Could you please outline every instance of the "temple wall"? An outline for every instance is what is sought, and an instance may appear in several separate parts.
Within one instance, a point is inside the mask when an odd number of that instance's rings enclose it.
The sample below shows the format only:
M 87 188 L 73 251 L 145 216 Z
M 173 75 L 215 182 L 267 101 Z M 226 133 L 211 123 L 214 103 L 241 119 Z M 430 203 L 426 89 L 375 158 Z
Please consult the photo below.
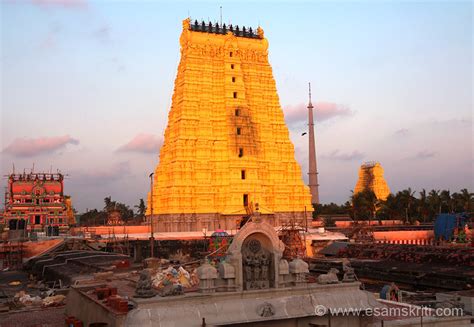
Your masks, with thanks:
M 153 219 L 155 232 L 178 232 L 201 231 L 205 228 L 208 232 L 209 237 L 212 233 L 212 232 L 219 229 L 228 230 L 238 230 L 242 216 L 243 215 L 223 215 L 214 213 L 200 214 L 186 214 L 172 214 L 154 215 Z M 283 224 L 288 224 L 292 222 L 298 223 L 302 226 L 311 226 L 312 215 L 310 211 L 306 213 L 306 221 L 304 212 L 279 212 L 272 214 L 260 214 L 262 220 L 266 221 L 273 226 L 279 226 Z

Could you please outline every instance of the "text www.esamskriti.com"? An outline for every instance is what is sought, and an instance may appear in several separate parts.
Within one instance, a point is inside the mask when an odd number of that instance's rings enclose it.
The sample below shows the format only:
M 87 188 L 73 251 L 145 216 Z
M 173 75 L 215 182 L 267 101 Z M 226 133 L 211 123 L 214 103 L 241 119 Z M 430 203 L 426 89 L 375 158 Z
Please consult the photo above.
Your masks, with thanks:
M 363 308 L 329 308 L 323 305 L 317 305 L 315 308 L 315 314 L 318 316 L 323 316 L 327 314 L 334 316 L 340 315 L 344 316 L 353 315 L 359 316 L 386 317 L 421 317 L 419 316 L 428 317 L 448 317 L 463 316 L 465 311 L 461 308 L 433 308 L 417 306 L 389 307 L 378 307 L 362 309 Z

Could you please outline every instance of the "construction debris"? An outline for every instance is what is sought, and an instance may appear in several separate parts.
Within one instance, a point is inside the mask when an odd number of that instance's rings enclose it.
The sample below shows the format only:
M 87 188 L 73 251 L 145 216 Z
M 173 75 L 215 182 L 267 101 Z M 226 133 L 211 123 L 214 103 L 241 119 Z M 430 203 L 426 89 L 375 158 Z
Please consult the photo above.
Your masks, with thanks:
M 59 306 L 65 303 L 66 296 L 62 295 L 55 295 L 53 296 L 49 296 L 43 299 L 42 303 L 44 307 L 55 306 Z
M 191 274 L 181 266 L 177 270 L 173 266 L 169 266 L 168 268 L 159 272 L 155 274 L 152 278 L 153 287 L 157 289 L 162 289 L 169 285 L 179 285 L 185 288 L 190 288 L 199 284 L 199 281 L 195 268 Z
M 42 301 L 41 297 L 37 296 L 31 296 L 25 292 L 21 291 L 14 295 L 14 302 L 19 303 L 24 306 L 40 306 L 42 305 Z

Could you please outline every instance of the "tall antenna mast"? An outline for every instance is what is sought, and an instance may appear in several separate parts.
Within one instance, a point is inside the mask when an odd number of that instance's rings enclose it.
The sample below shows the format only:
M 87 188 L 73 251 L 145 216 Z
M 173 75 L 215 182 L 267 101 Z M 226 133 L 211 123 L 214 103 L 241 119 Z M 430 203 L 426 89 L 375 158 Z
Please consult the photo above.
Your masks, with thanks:
M 222 27 L 222 6 L 220 6 L 220 24 Z
M 309 87 L 309 102 L 308 107 L 311 106 L 312 108 L 311 95 L 311 84 L 310 82 L 308 83 Z
M 319 190 L 317 166 L 316 154 L 315 143 L 314 124 L 313 113 L 313 106 L 311 100 L 311 85 L 312 84 L 308 83 L 309 87 L 308 89 L 309 93 L 308 113 L 309 140 L 309 173 L 308 171 L 309 179 L 309 187 L 312 199 L 312 204 L 319 204 Z

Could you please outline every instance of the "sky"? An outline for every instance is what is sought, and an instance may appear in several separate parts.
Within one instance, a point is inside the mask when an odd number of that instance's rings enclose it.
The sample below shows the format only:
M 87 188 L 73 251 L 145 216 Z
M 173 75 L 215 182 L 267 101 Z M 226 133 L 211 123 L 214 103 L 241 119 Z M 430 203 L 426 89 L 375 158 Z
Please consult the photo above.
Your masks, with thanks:
M 463 188 L 474 189 L 473 108 L 473 3 L 452 1 L 352 1 L 310 2 L 280 1 L 196 2 L 55 0 L 2 0 L 1 5 L 1 49 L 0 171 L 2 175 L 10 173 L 14 164 L 17 172 L 30 171 L 34 163 L 35 171 L 60 171 L 66 174 L 65 188 L 79 212 L 94 208 L 102 208 L 106 196 L 133 206 L 146 196 L 149 186 L 149 176 L 158 162 L 159 147 L 162 143 L 179 59 L 179 38 L 184 18 L 220 21 L 220 5 L 224 22 L 263 28 L 269 43 L 269 58 L 297 159 L 303 170 L 303 178 L 307 181 L 307 136 L 300 136 L 306 129 L 307 82 L 312 82 L 313 103 L 316 107 L 316 141 L 321 203 L 348 201 L 357 180 L 359 166 L 366 161 L 379 161 L 385 170 L 385 176 L 392 193 L 409 187 L 417 191 L 424 189 L 450 189 L 453 193 Z

